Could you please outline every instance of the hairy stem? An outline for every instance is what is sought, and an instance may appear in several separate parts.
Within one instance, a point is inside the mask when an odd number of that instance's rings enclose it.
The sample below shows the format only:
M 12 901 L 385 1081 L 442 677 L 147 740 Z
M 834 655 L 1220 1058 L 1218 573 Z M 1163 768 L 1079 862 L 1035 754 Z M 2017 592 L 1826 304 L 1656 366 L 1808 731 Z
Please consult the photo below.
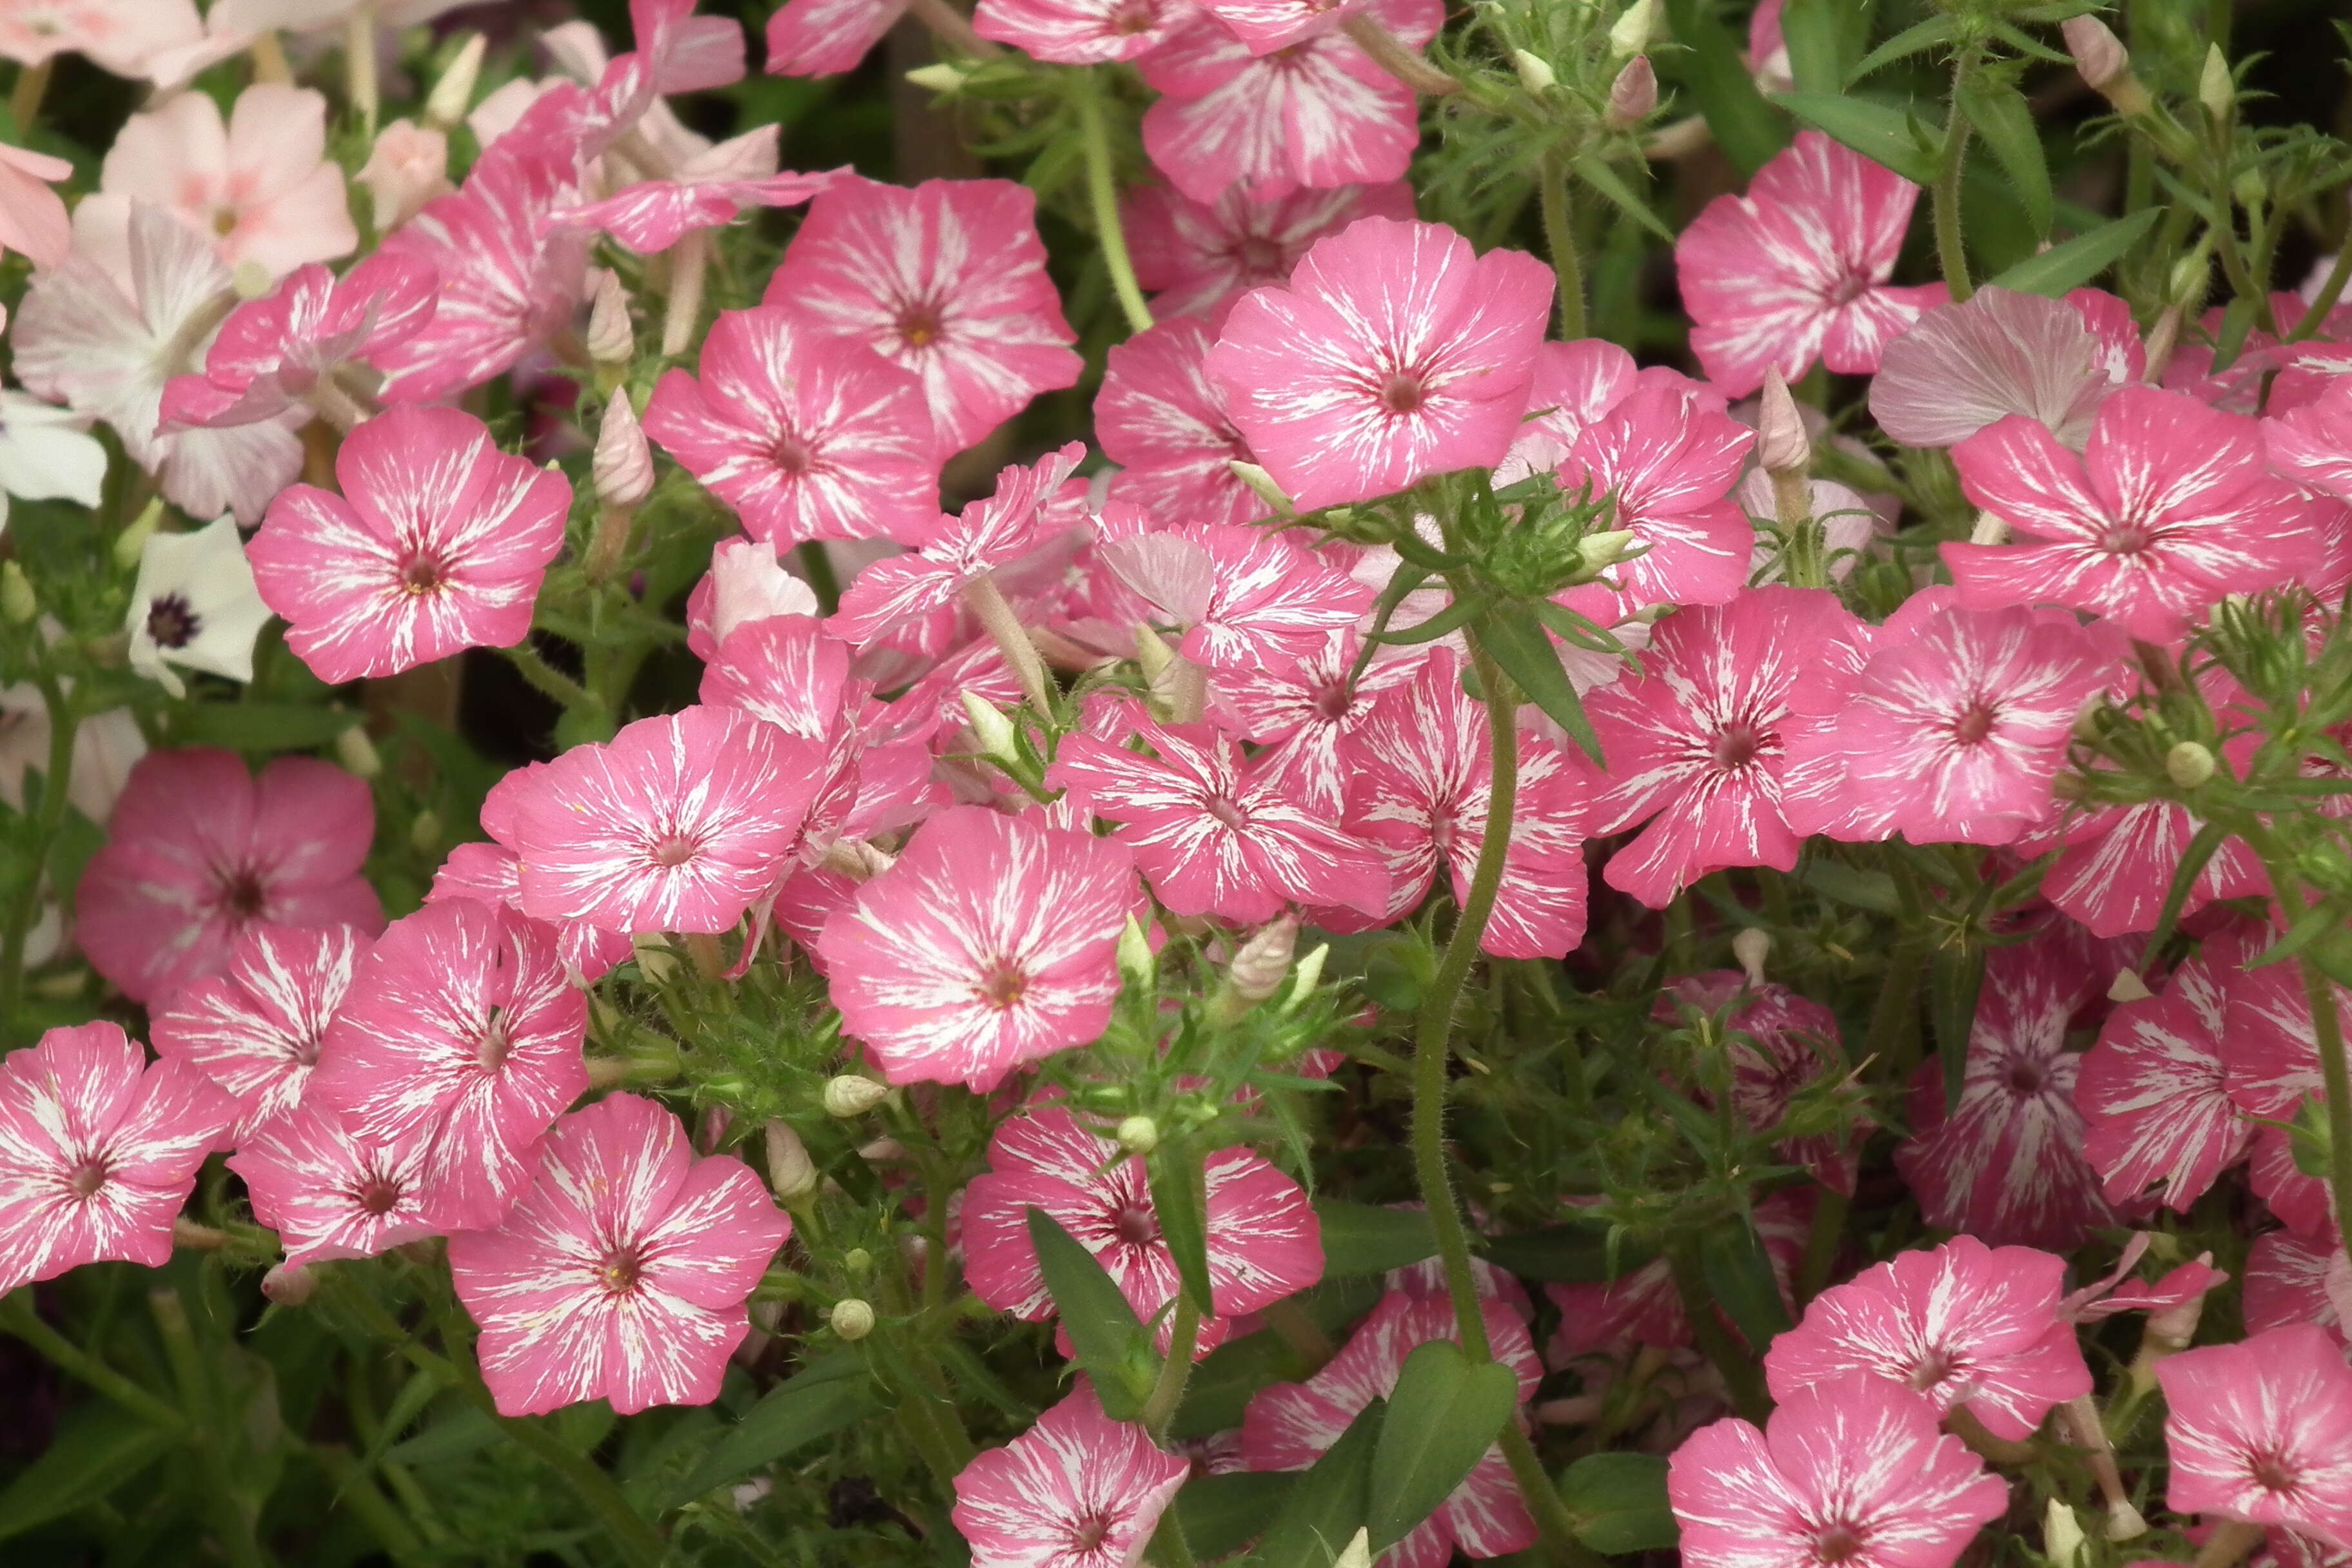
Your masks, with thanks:
M 1140 1412 L 1140 1422 L 1156 1444 L 1167 1446 L 1169 1426 L 1181 1405 L 1192 1369 L 1201 1320 L 1199 1309 L 1189 1292 L 1181 1292 L 1177 1300 L 1168 1355 Z
M 2347 233 L 2319 290 L 2303 317 L 2287 335 L 2289 342 L 2305 340 L 2316 334 L 2327 316 L 2342 298 L 2348 282 L 2352 282 L 2352 233 Z
M 1543 229 L 1557 279 L 1562 339 L 1573 341 L 1586 335 L 1587 321 L 1582 271 L 1574 236 L 1567 161 L 1556 152 L 1544 158 L 1539 174 L 1539 201 Z
M 1073 97 L 1081 126 L 1090 205 L 1100 249 L 1115 293 L 1131 333 L 1140 333 L 1152 328 L 1154 320 L 1136 276 L 1124 235 L 1108 125 L 1102 100 L 1103 84 L 1095 70 L 1087 69 L 1076 76 Z
M 9 95 L 8 107 L 19 140 L 27 136 L 43 103 L 52 73 L 53 60 L 44 60 L 37 64 L 21 68 Z
M 2305 955 L 2297 959 L 2322 1071 L 2329 1141 L 2327 1182 L 2333 1201 L 2340 1244 L 2352 1253 L 2352 1063 L 2347 1058 L 2335 988 L 2326 973 Z M 2306 911 L 2303 888 L 2291 868 L 2291 860 L 2271 828 L 2251 826 L 2244 834 L 2261 858 L 2290 929 Z
M 1051 684 L 1035 646 L 1003 591 L 989 574 L 984 573 L 965 584 L 962 597 L 1003 654 L 1028 700 L 1034 704 L 1042 718 L 1052 715 Z
M 1461 91 L 1461 84 L 1390 32 L 1368 13 L 1352 12 L 1344 16 L 1340 29 L 1391 76 L 1417 93 L 1435 98 Z
M 696 228 L 683 235 L 667 253 L 669 271 L 665 308 L 661 352 L 665 357 L 677 357 L 691 345 L 700 310 L 710 253 L 709 231 Z
M 345 65 L 347 93 L 352 105 L 360 114 L 363 134 L 372 141 L 375 135 L 380 102 L 375 40 L 376 21 L 373 4 L 361 4 L 345 17 Z
M 1955 65 L 1948 121 L 1932 201 L 1933 226 L 1941 271 L 1954 302 L 1966 301 L 1973 293 L 1961 225 L 1961 184 L 1972 127 L 1959 105 L 1958 88 L 1976 61 L 1973 51 L 1965 51 Z

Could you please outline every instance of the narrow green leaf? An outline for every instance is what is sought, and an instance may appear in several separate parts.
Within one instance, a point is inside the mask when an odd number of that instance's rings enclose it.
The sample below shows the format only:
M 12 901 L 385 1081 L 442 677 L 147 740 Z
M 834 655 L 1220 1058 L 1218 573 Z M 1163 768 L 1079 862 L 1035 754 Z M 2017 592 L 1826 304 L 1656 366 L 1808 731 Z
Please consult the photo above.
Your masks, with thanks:
M 1374 640 L 1384 644 L 1414 645 L 1430 642 L 1457 630 L 1478 615 L 1483 607 L 1482 602 L 1475 598 L 1450 604 L 1436 614 L 1408 627 L 1382 630 Z
M 1329 1449 L 1300 1477 L 1248 1561 L 1255 1568 L 1326 1568 L 1359 1530 L 1366 1527 L 1370 1506 L 1372 1460 L 1385 1425 L 1386 1402 L 1376 1398 L 1369 1403 Z
M 1934 154 L 1914 130 L 1915 113 L 1868 100 L 1839 95 L 1795 92 L 1776 94 L 1772 100 L 1803 121 L 1915 184 L 1925 186 L 1933 183 L 1937 173 Z
M 1048 1289 L 1080 1366 L 1089 1373 L 1107 1415 L 1117 1420 L 1136 1420 L 1156 1377 L 1158 1363 L 1150 1333 L 1093 1253 L 1074 1238 L 1045 1210 L 1030 1205 L 1026 1224 Z
M 1826 858 L 1810 858 L 1803 865 L 1800 879 L 1810 889 L 1839 902 L 1872 912 L 1892 914 L 1898 910 L 1899 900 L 1893 879 L 1883 871 L 1863 870 Z
M 2228 837 L 2226 829 L 2210 823 L 2201 825 L 2185 848 L 2170 879 L 2158 921 L 2143 951 L 2142 968 L 2152 966 L 2174 931 L 2198 879 Z
M 176 746 L 214 746 L 251 752 L 273 752 L 310 749 L 329 742 L 361 721 L 363 716 L 356 710 L 289 703 L 255 702 L 208 702 L 180 706 L 168 710 L 168 732 Z
M 1957 41 L 1962 20 L 1956 15 L 1939 14 L 1900 32 L 1870 52 L 1846 75 L 1843 85 L 1848 88 L 1894 61 Z
M 1419 1344 L 1406 1358 L 1389 1399 L 1391 1419 L 1385 1422 L 1370 1468 L 1370 1498 L 1366 1524 L 1376 1553 L 1397 1542 L 1443 1504 L 1488 1450 L 1517 1405 L 1517 1374 L 1499 1363 L 1475 1360 L 1451 1339 Z
M 1743 1216 L 1731 1219 L 1711 1233 L 1700 1252 L 1704 1274 L 1715 1300 L 1758 1356 L 1769 1349 L 1774 1338 L 1792 1326 L 1768 1255 L 1750 1221 Z
M 1176 1498 L 1175 1511 L 1188 1546 L 1197 1561 L 1213 1562 L 1234 1552 L 1265 1529 L 1265 1521 L 1281 1508 L 1301 1476 L 1289 1472 L 1238 1472 L 1199 1477 L 1186 1483 Z
M 1560 1499 L 1577 1518 L 1576 1536 L 1586 1546 L 1605 1555 L 1674 1549 L 1678 1542 L 1678 1530 L 1667 1495 L 1668 1461 L 1663 1456 L 1622 1452 L 1603 1452 L 1585 1456 L 1571 1464 L 1558 1480 Z
M 1931 967 L 1931 1009 L 1937 1052 L 1941 1061 L 1945 1103 L 1948 1112 L 1958 1105 L 1966 1073 L 1969 1042 L 1986 963 L 1986 949 L 1971 942 L 1959 948 L 1938 948 Z
M 1428 1215 L 1421 1210 L 1387 1208 L 1319 1197 L 1313 1205 L 1320 1227 L 1326 1278 L 1382 1274 L 1433 1257 L 1438 1250 L 1434 1229 Z
M 2092 282 L 2131 248 L 2159 219 L 2162 209 L 2151 206 L 2099 226 L 2018 264 L 1988 280 L 1990 286 L 2053 298 Z
M 2039 132 L 2024 96 L 2011 84 L 1979 76 L 1961 81 L 1957 97 L 1960 110 L 2011 179 L 2013 193 L 2023 206 L 2038 238 L 2047 238 L 2053 218 L 2052 184 Z
M 0 1540 L 17 1536 L 100 1500 L 133 1479 L 176 1441 L 174 1433 L 149 1424 L 120 1407 L 94 1400 L 76 1406 L 67 1414 L 44 1450 L 0 1495 Z
M 1651 210 L 1650 206 L 1613 167 L 1597 156 L 1586 154 L 1570 161 L 1570 170 L 1619 209 L 1659 238 L 1672 244 L 1674 232 Z
M 1522 603 L 1492 605 L 1475 625 L 1480 645 L 1527 698 L 1555 721 L 1595 763 L 1603 763 L 1600 745 L 1547 630 L 1534 612 Z
M 675 1488 L 662 1504 L 665 1510 L 679 1507 L 718 1487 L 727 1485 L 856 1423 L 880 1407 L 864 1369 L 852 1365 L 848 1375 L 823 1376 L 805 1371 L 790 1378 L 767 1394 L 722 1436 L 688 1476 Z
M 1490 1264 L 1526 1279 L 1558 1283 L 1601 1283 L 1650 1260 L 1655 1252 L 1621 1238 L 1612 1251 L 1606 1229 L 1596 1224 L 1566 1223 L 1496 1237 L 1486 1243 L 1483 1254 Z
M 1682 49 L 1659 60 L 1675 72 L 1727 159 L 1744 175 L 1751 175 L 1790 140 L 1788 128 L 1759 92 L 1748 70 L 1741 44 L 1717 16 L 1708 0 L 1666 0 L 1672 35 Z
M 1204 1173 L 1199 1150 L 1189 1139 L 1169 1139 L 1154 1150 L 1148 1165 L 1150 1195 L 1162 1238 L 1168 1244 L 1184 1289 L 1204 1319 L 1214 1314 L 1207 1256 Z
M 1843 3 L 1850 8 L 1851 0 L 1787 0 L 1780 16 L 1780 27 L 1795 84 L 1801 91 L 1836 94 L 1843 87 L 1843 30 L 1838 11 Z

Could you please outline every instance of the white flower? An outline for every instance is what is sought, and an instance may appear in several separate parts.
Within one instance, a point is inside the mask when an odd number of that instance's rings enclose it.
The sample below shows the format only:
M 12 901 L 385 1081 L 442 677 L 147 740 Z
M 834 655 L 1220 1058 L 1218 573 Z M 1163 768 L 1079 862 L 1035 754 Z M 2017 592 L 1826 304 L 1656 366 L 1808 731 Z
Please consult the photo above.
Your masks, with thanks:
M 90 417 L 42 401 L 15 389 L 0 389 L 0 530 L 5 530 L 8 495 L 27 500 L 65 498 L 92 508 L 100 505 L 108 460 L 103 445 L 85 432 Z
M 271 614 L 260 597 L 233 517 L 225 516 L 207 527 L 191 533 L 157 533 L 145 542 L 127 624 L 131 636 L 129 659 L 133 669 L 159 682 L 175 697 L 185 693 L 173 665 L 250 681 L 253 643 Z

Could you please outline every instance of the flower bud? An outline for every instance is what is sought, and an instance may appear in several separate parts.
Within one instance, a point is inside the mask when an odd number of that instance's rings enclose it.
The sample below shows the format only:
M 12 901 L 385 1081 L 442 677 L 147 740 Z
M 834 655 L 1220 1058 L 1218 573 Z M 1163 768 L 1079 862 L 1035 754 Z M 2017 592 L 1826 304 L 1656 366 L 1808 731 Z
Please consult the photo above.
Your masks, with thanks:
M 845 1298 L 835 1303 L 829 1314 L 829 1321 L 835 1334 L 845 1342 L 855 1342 L 869 1336 L 876 1324 L 876 1313 L 871 1304 L 861 1298 Z
M 1970 534 L 1970 543 L 1978 545 L 2000 545 L 2007 542 L 2011 535 L 2010 526 L 2005 520 L 1989 511 L 1979 510 L 1973 523 Z
M 1750 985 L 1765 984 L 1765 961 L 1772 945 L 1769 932 L 1759 928 L 1748 927 L 1741 930 L 1732 939 L 1731 949 Z
M 1227 981 L 1237 1000 L 1252 1005 L 1268 998 L 1279 988 L 1289 970 L 1299 924 L 1295 917 L 1286 913 L 1265 926 L 1244 942 L 1227 968 Z
M 0 561 L 0 615 L 11 625 L 26 625 L 38 615 L 38 601 L 31 584 L 16 560 Z
M 628 363 L 635 355 L 627 293 L 616 275 L 608 269 L 599 269 L 595 279 L 584 345 L 591 357 L 598 364 L 617 365 Z
M 1127 918 L 1117 946 L 1116 962 L 1123 979 L 1139 989 L 1149 989 L 1155 982 L 1156 960 L 1146 932 L 1132 913 Z
M 1139 1156 L 1148 1154 L 1159 1144 L 1160 1133 L 1156 1121 L 1148 1116 L 1135 1115 L 1124 1119 L 1118 1123 L 1116 1132 L 1116 1141 L 1128 1153 Z
M 447 176 L 447 142 L 443 131 L 416 125 L 404 118 L 392 121 L 377 134 L 369 159 L 355 177 L 372 195 L 373 226 L 381 234 L 406 222 L 433 199 L 454 189 Z
M 767 1166 L 772 1186 L 779 1199 L 789 1204 L 804 1197 L 816 1189 L 820 1178 L 802 1139 L 789 1124 L 777 1119 L 765 1123 L 764 1133 Z
M 2184 741 L 2175 744 L 2167 753 L 2165 763 L 2167 774 L 2176 785 L 2183 789 L 2193 789 L 2212 779 L 2217 769 L 2216 759 L 2209 748 L 2195 741 Z
M 959 694 L 970 725 L 978 740 L 982 755 L 1012 761 L 1019 756 L 1013 726 L 999 709 L 973 691 L 967 689 Z
M 470 34 L 432 88 L 424 107 L 423 117 L 425 125 L 444 131 L 456 127 L 468 110 L 487 48 L 487 36 L 478 31 Z
M 635 508 L 650 494 L 655 480 L 652 453 L 629 397 L 624 391 L 610 398 L 604 409 L 592 462 L 592 474 L 598 500 L 605 506 L 625 509 Z
M 1512 50 L 1512 63 L 1521 83 L 1529 92 L 1541 93 L 1557 84 L 1557 76 L 1552 68 L 1541 58 L 1524 48 Z
M 232 273 L 231 286 L 239 300 L 248 301 L 258 300 L 269 294 L 275 287 L 275 281 L 268 268 L 254 259 L 248 258 L 237 263 Z
M 1255 494 L 1271 509 L 1273 515 L 1285 519 L 1294 517 L 1296 510 L 1294 504 L 1266 469 L 1253 462 L 1233 459 L 1228 462 L 1229 470 Z
M 2146 984 L 2141 975 L 2133 968 L 2122 968 L 2117 971 L 2106 993 L 2108 1000 L 2120 1004 L 2126 1004 L 2147 999 L 2154 994 Z
M 905 79 L 911 84 L 929 91 L 942 95 L 951 95 L 961 90 L 971 73 L 958 63 L 940 62 L 911 69 L 905 73 Z
M 870 1254 L 862 1247 L 853 1247 L 843 1255 L 844 1270 L 854 1276 L 863 1276 L 871 1269 L 873 1261 Z
M 2054 1568 L 2081 1568 L 2085 1540 L 2080 1522 L 2071 1507 L 2053 1496 L 2048 1501 L 2045 1512 L 2044 1535 L 2044 1555 Z
M 281 1262 L 268 1269 L 259 1286 L 266 1298 L 278 1306 L 294 1308 L 305 1304 L 314 1291 L 316 1280 L 304 1265 Z
M 1609 130 L 1626 131 L 1636 127 L 1655 110 L 1658 100 L 1658 86 L 1654 69 L 1646 55 L 1637 55 L 1622 69 L 1610 89 L 1604 119 Z
M 1612 57 L 1622 58 L 1644 53 L 1655 40 L 1659 10 L 1658 0 L 1636 0 L 1611 27 L 1608 35 Z
M 112 549 L 116 565 L 126 571 L 134 570 L 142 564 L 147 542 L 161 524 L 165 502 L 160 495 L 152 500 L 116 539 Z
M 1372 1558 L 1369 1539 L 1368 1527 L 1360 1527 L 1345 1547 L 1332 1561 L 1332 1568 L 1370 1568 Z
M 2129 71 L 2129 54 L 2112 30 L 2095 16 L 2084 15 L 2069 18 L 2061 25 L 2063 40 L 2085 84 L 2101 93 Z
M 382 773 L 382 759 L 362 724 L 353 723 L 338 732 L 334 743 L 338 762 L 346 772 L 360 779 L 373 779 Z
M 2210 44 L 2200 74 L 2198 90 L 2199 101 L 2216 121 L 2229 117 L 2234 102 L 2234 81 L 2226 58 L 2218 45 Z
M 428 808 L 419 812 L 412 821 L 409 837 L 412 846 L 422 853 L 437 853 L 442 847 L 443 825 L 436 812 Z
M 1615 530 L 1590 532 L 1577 542 L 1577 576 L 1585 581 L 1591 581 L 1630 554 L 1638 552 L 1639 536 L 1633 531 Z
M 887 1085 L 856 1075 L 841 1075 L 827 1080 L 822 1093 L 823 1108 L 828 1115 L 840 1119 L 855 1118 L 866 1113 L 881 1103 L 890 1092 Z
M 1758 456 L 1760 466 L 1769 474 L 1805 474 L 1812 460 L 1811 449 L 1800 410 L 1777 368 L 1768 368 L 1760 395 L 1758 414 Z
M 2202 245 L 2175 263 L 2168 279 L 2168 299 L 2186 312 L 2200 308 L 2211 289 L 2211 262 L 2210 253 Z
M 1282 1012 L 1286 1014 L 1296 1007 L 1318 984 L 1329 954 L 1328 943 L 1318 945 L 1295 964 L 1292 988 L 1282 1007 Z

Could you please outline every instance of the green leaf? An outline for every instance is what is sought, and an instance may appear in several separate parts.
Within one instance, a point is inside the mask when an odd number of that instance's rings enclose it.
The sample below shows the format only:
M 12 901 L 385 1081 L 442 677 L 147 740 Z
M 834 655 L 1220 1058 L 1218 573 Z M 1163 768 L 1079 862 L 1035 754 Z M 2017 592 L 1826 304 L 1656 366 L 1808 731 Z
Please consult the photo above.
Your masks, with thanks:
M 2162 209 L 2151 206 L 2097 227 L 2017 264 L 1988 280 L 1988 286 L 2054 298 L 2089 283 L 2128 251 L 2158 221 Z
M 1595 1283 L 1606 1281 L 1651 1260 L 1655 1252 L 1622 1238 L 1612 1251 L 1605 1229 L 1598 1225 L 1569 1223 L 1495 1237 L 1486 1244 L 1483 1253 L 1489 1264 L 1527 1279 L 1559 1283 Z
M 1201 1153 L 1189 1139 L 1170 1139 L 1155 1149 L 1149 1163 L 1150 1195 L 1162 1238 L 1168 1245 L 1185 1291 L 1203 1318 L 1214 1315 L 1207 1256 L 1204 1174 Z
M 2170 879 L 2158 921 L 2143 951 L 2142 969 L 2151 968 L 2173 931 L 2196 883 L 2228 837 L 2227 829 L 2210 823 L 2201 825 L 2185 848 Z
M 1428 618 L 1403 628 L 1383 628 L 1372 640 L 1388 645 L 1416 645 L 1430 642 L 1457 630 L 1479 614 L 1484 605 L 1480 601 L 1474 598 L 1451 604 Z
M 133 1479 L 176 1441 L 174 1432 L 147 1423 L 119 1406 L 93 1400 L 70 1409 L 40 1455 L 0 1495 L 0 1540 L 16 1536 L 98 1501 Z
M 290 703 L 256 702 L 194 703 L 167 710 L 167 736 L 173 746 L 215 746 L 249 752 L 272 752 L 310 750 L 331 742 L 343 731 L 361 722 L 363 715 L 355 710 Z
M 1931 967 L 1931 1005 L 1937 1048 L 1941 1062 L 1945 1103 L 1948 1112 L 1957 1106 L 1965 1079 L 1969 1041 L 1986 963 L 1986 949 L 1970 942 L 1959 948 L 1938 948 Z
M 1425 1211 L 1375 1206 L 1320 1197 L 1314 1202 L 1325 1258 L 1325 1277 L 1381 1274 L 1433 1257 L 1438 1249 L 1433 1226 Z
M 1935 153 L 1914 131 L 1914 113 L 1876 101 L 1835 94 L 1794 92 L 1774 95 L 1773 100 L 1801 121 L 1913 183 L 1924 186 L 1934 183 L 1937 174 Z
M 1957 95 L 1959 109 L 2010 177 L 2013 193 L 2024 208 L 2037 238 L 2047 237 L 2053 219 L 2052 186 L 2042 144 L 2030 108 L 2016 86 L 1979 75 L 1961 81 Z
M 1315 1369 L 1280 1336 L 1267 1330 L 1226 1342 L 1195 1366 L 1171 1428 L 1172 1436 L 1181 1438 L 1204 1436 L 1239 1425 L 1250 1397 L 1275 1383 L 1303 1381 Z
M 1741 44 L 1716 15 L 1708 0 L 1666 0 L 1672 33 L 1682 50 L 1666 59 L 1709 127 L 1720 150 L 1743 176 L 1752 174 L 1790 141 L 1788 128 L 1759 91 L 1744 60 Z
M 676 1509 L 718 1487 L 732 1482 L 855 1424 L 881 1407 L 861 1363 L 846 1359 L 838 1369 L 809 1368 L 788 1379 L 766 1395 L 724 1435 L 661 1505 L 665 1510 Z
M 1777 1336 L 1792 1326 L 1766 1249 L 1749 1220 L 1742 1216 L 1731 1219 L 1712 1232 L 1699 1251 L 1703 1271 L 1711 1293 L 1755 1352 L 1760 1356 Z
M 1892 62 L 1958 40 L 1962 18 L 1953 15 L 1937 15 L 1897 34 L 1866 55 L 1847 75 L 1843 84 L 1848 88 Z
M 1477 622 L 1476 632 L 1481 646 L 1528 699 L 1556 721 L 1596 764 L 1603 763 L 1600 745 L 1547 630 L 1534 612 L 1523 603 L 1493 605 Z
M 1391 1419 L 1385 1422 L 1371 1464 L 1370 1507 L 1366 1522 L 1375 1553 L 1397 1542 L 1444 1503 L 1489 1449 L 1517 1405 L 1517 1378 L 1512 1369 L 1496 1362 L 1473 1359 L 1462 1346 L 1451 1340 L 1433 1340 L 1417 1346 L 1406 1358 L 1389 1399 Z
M 1040 1207 L 1027 1208 L 1027 1228 L 1038 1256 L 1041 1271 L 1080 1366 L 1090 1373 L 1106 1414 L 1115 1420 L 1136 1420 L 1157 1376 L 1158 1363 L 1150 1335 L 1122 1292 L 1094 1255 Z
M 1185 1484 L 1175 1500 L 1175 1513 L 1188 1546 L 1196 1559 L 1210 1563 L 1234 1552 L 1262 1531 L 1267 1519 L 1282 1507 L 1301 1476 L 1291 1472 L 1238 1472 L 1198 1477 Z
M 1800 91 L 1837 94 L 1843 87 L 1843 42 L 1838 9 L 1843 2 L 1852 10 L 1850 0 L 1787 0 L 1780 16 L 1780 27 L 1789 56 L 1790 72 Z
M 1329 1449 L 1300 1477 L 1248 1561 L 1257 1568 L 1326 1568 L 1360 1529 L 1366 1527 L 1370 1506 L 1372 1460 L 1384 1428 L 1387 1402 L 1376 1398 L 1369 1403 Z
M 1570 1465 L 1559 1479 L 1558 1489 L 1564 1503 L 1577 1518 L 1576 1535 L 1584 1545 L 1605 1555 L 1675 1549 L 1679 1534 L 1667 1495 L 1668 1461 L 1662 1456 L 1621 1452 L 1604 1452 L 1586 1456 Z
M 1585 154 L 1573 159 L 1569 166 L 1580 178 L 1626 215 L 1659 238 L 1671 244 L 1675 236 L 1616 170 L 1596 155 Z
M 1895 914 L 1900 903 L 1893 879 L 1884 871 L 1863 870 L 1827 858 L 1808 858 L 1801 870 L 1801 879 L 1810 889 L 1839 902 L 1874 913 Z

